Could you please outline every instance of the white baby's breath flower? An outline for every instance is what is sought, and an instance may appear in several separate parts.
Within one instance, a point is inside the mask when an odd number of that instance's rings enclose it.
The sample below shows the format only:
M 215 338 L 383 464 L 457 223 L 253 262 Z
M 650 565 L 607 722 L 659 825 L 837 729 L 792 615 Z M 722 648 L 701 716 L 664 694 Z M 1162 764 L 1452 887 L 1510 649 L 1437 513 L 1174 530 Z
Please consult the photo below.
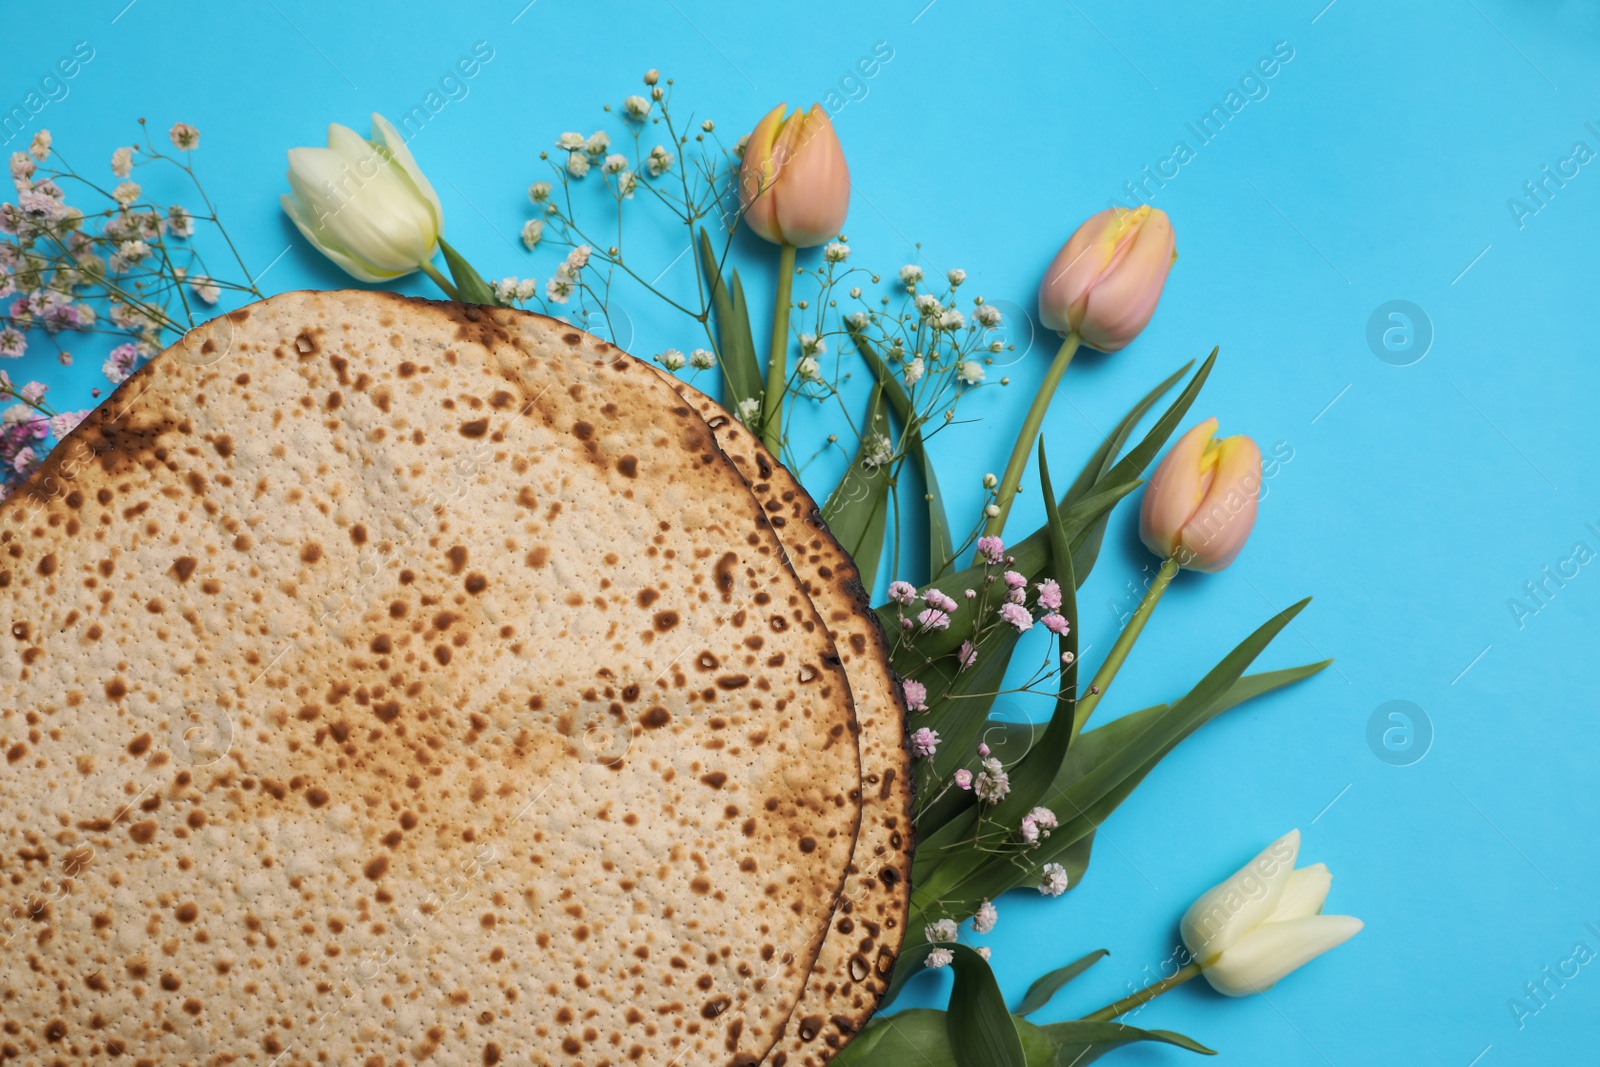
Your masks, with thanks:
M 997 910 L 992 902 L 985 899 L 977 910 L 971 922 L 974 932 L 981 934 L 988 934 L 994 929 L 997 922 Z
M 643 120 L 650 114 L 651 103 L 644 97 L 636 95 L 629 95 L 623 102 L 624 109 L 628 117 L 637 121 Z
M 928 953 L 925 964 L 928 969 L 941 969 L 952 964 L 954 957 L 953 952 L 947 949 L 936 949 Z
M 192 236 L 195 228 L 193 217 L 186 209 L 179 205 L 172 205 L 169 209 L 164 225 L 167 232 L 173 236 L 184 238 Z
M 857 330 L 862 330 L 866 328 L 870 321 L 870 317 L 868 313 L 863 311 L 856 311 L 845 316 L 845 321 L 850 328 Z
M 848 259 L 851 250 L 847 244 L 835 241 L 827 244 L 824 248 L 823 253 L 825 261 L 832 263 L 841 263 Z
M 49 130 L 44 129 L 37 132 L 31 140 L 27 153 L 40 162 L 44 162 L 49 158 L 52 142 L 52 136 Z
M 606 157 L 602 165 L 602 169 L 606 174 L 613 175 L 620 173 L 628 168 L 628 158 L 621 154 L 611 154 Z
M 942 306 L 932 294 L 923 293 L 914 298 L 914 304 L 923 317 L 934 317 L 942 312 Z
M 697 370 L 706 370 L 712 368 L 715 364 L 715 356 L 711 351 L 701 348 L 696 348 L 689 353 L 688 361 L 690 366 Z
M 1052 897 L 1058 897 L 1069 888 L 1069 879 L 1063 866 L 1058 863 L 1048 863 L 1041 869 L 1041 881 L 1039 887 L 1041 894 Z
M 188 283 L 195 294 L 202 302 L 208 305 L 214 305 L 219 301 L 221 293 L 220 288 L 212 279 L 203 275 L 195 275 L 187 279 Z
M 519 302 L 525 302 L 533 298 L 537 292 L 537 280 L 532 278 L 521 279 L 517 284 L 514 297 Z
M 599 157 L 604 155 L 610 144 L 609 135 L 603 131 L 596 131 L 587 138 L 584 145 L 585 149 L 590 156 Z
M 925 939 L 931 943 L 947 943 L 956 942 L 958 935 L 958 925 L 954 919 L 941 919 L 925 926 L 924 933 Z
M 575 289 L 574 279 L 563 270 L 558 270 L 546 283 L 546 298 L 555 303 L 566 303 Z
M 985 516 L 991 518 L 996 517 L 1000 514 L 1000 510 L 998 506 L 993 504 L 985 505 L 984 512 Z
M 592 253 L 591 247 L 585 244 L 577 246 L 570 251 L 564 260 L 563 269 L 569 274 L 574 276 L 586 266 Z
M 745 154 L 749 139 L 749 133 L 741 136 L 735 144 L 733 151 L 736 157 L 742 159 Z
M 985 369 L 981 362 L 974 360 L 966 360 L 961 365 L 958 373 L 962 381 L 968 385 L 977 385 L 985 379 Z
M 551 183 L 544 181 L 538 181 L 531 184 L 528 191 L 528 195 L 531 201 L 535 203 L 541 203 L 547 200 L 550 194 L 552 188 Z
M 797 374 L 802 381 L 813 382 L 820 380 L 820 366 L 817 360 L 809 356 L 804 356 L 798 362 L 796 368 Z
M 759 417 L 761 404 L 759 399 L 752 397 L 740 401 L 738 405 L 738 415 L 741 421 L 748 426 L 752 424 Z
M 893 447 L 888 438 L 881 434 L 874 433 L 865 440 L 862 463 L 863 467 L 872 469 L 883 466 L 891 462 L 893 458 Z
M 172 143 L 176 148 L 186 151 L 194 149 L 198 146 L 200 135 L 197 129 L 188 123 L 177 122 L 169 130 L 169 137 Z
M 992 951 L 989 945 L 975 947 L 974 952 L 987 962 L 991 959 Z
M 590 161 L 586 154 L 580 151 L 574 151 L 569 153 L 566 164 L 566 171 L 574 178 L 581 179 L 587 174 L 590 168 Z
M 973 314 L 975 321 L 986 328 L 991 328 L 999 325 L 1002 320 L 1001 312 L 995 306 L 988 304 L 983 304 L 976 307 Z
M 681 351 L 669 348 L 657 356 L 657 361 L 669 371 L 677 371 L 685 365 L 685 357 Z
M 903 373 L 903 380 L 908 388 L 916 385 L 924 375 L 925 369 L 925 362 L 921 356 L 917 356 L 906 364 Z
M 561 134 L 555 142 L 557 148 L 570 152 L 583 149 L 586 143 L 584 136 L 576 132 L 569 131 Z
M 122 181 L 114 189 L 112 193 L 113 198 L 123 207 L 129 207 L 139 199 L 142 194 L 142 189 L 139 184 L 131 181 Z
M 987 350 L 993 354 L 1000 354 L 1004 349 L 1004 345 L 1002 341 L 997 340 L 992 342 L 987 346 Z
M 120 179 L 127 179 L 131 173 L 133 148 L 129 146 L 117 148 L 112 155 L 111 168 L 113 175 Z
M 898 272 L 899 279 L 905 286 L 912 286 L 923 279 L 923 272 L 921 268 L 913 264 L 908 264 L 901 267 Z
M 826 352 L 827 348 L 826 342 L 814 334 L 801 334 L 798 339 L 802 353 L 810 355 L 818 355 Z
M 952 309 L 944 311 L 939 319 L 939 326 L 943 329 L 949 331 L 956 331 L 965 327 L 966 323 L 964 316 L 959 310 Z
M 646 161 L 646 167 L 652 177 L 658 177 L 670 169 L 675 159 L 674 155 L 666 150 L 663 146 L 657 144 L 651 151 Z
M 521 230 L 521 240 L 527 249 L 532 250 L 538 245 L 542 238 L 544 226 L 544 221 L 537 219 L 532 219 L 525 222 Z
M 637 178 L 635 172 L 625 169 L 616 176 L 616 183 L 618 191 L 623 199 L 632 199 L 637 186 Z
M 952 287 L 958 287 L 967 279 L 967 271 L 957 268 L 947 272 L 947 280 Z

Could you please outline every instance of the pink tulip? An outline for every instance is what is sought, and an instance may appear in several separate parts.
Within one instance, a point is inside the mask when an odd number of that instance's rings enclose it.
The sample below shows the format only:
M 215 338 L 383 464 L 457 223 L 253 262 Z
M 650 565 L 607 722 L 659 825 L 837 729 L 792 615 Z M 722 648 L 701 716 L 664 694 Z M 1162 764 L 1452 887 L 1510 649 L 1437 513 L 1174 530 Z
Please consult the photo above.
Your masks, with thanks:
M 1088 346 L 1108 353 L 1122 349 L 1140 333 L 1152 317 L 1176 254 L 1173 229 L 1166 213 L 1146 205 L 1131 211 L 1116 206 L 1098 213 L 1082 225 L 1061 249 L 1048 268 L 1038 296 L 1042 324 L 1064 335 L 1075 330 Z
M 1215 439 L 1218 421 L 1211 417 L 1188 431 L 1168 452 L 1147 484 L 1141 510 L 1140 537 L 1152 552 L 1192 570 L 1215 573 L 1229 565 L 1242 549 L 1254 525 L 1262 482 L 1262 461 L 1258 446 L 1246 435 Z
M 745 221 L 757 235 L 776 244 L 809 248 L 836 238 L 844 223 L 849 204 L 850 178 L 842 147 L 826 113 L 818 103 L 808 112 L 798 110 L 785 119 L 786 104 L 779 104 L 760 121 L 747 141 L 740 176 L 740 192 Z

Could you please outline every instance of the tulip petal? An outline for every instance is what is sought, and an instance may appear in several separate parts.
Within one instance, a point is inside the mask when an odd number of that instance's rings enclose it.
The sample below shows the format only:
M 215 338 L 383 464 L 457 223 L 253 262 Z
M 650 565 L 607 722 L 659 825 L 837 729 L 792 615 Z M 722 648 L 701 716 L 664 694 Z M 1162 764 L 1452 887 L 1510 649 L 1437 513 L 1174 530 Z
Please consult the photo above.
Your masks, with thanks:
M 1215 990 L 1227 996 L 1244 996 L 1268 990 L 1281 979 L 1322 954 L 1350 939 L 1365 926 L 1361 920 L 1347 916 L 1317 915 L 1283 922 L 1266 923 L 1246 933 L 1213 962 L 1204 966 L 1203 974 Z
M 774 151 L 774 159 L 778 164 L 776 215 L 777 226 L 786 242 L 797 247 L 812 247 L 833 239 L 842 229 L 848 210 L 850 191 L 849 172 L 841 144 L 824 108 L 814 104 L 812 110 L 804 116 L 797 114 L 787 125 Z
M 387 276 L 378 275 L 343 251 L 331 246 L 315 230 L 315 219 L 307 214 L 303 205 L 289 194 L 280 194 L 280 202 L 285 212 L 304 237 L 326 257 L 354 278 L 367 282 L 383 282 L 391 279 Z
M 1202 458 L 1218 426 L 1218 420 L 1213 416 L 1190 429 L 1168 451 L 1147 484 L 1141 506 L 1140 531 L 1142 541 L 1151 551 L 1164 559 L 1172 557 L 1179 546 L 1181 532 L 1200 506 L 1205 494 L 1202 471 Z
M 784 123 L 785 104 L 780 103 L 759 122 L 747 140 L 740 173 L 739 188 L 744 221 L 757 235 L 770 242 L 781 243 L 782 235 L 776 220 L 777 203 L 774 191 L 776 168 L 773 162 L 773 149 Z
M 1319 863 L 1292 872 L 1275 909 L 1266 921 L 1273 923 L 1308 917 L 1319 914 L 1331 886 L 1331 873 L 1325 864 Z
M 386 148 L 416 188 L 429 203 L 433 209 L 435 227 L 442 235 L 443 219 L 442 205 L 432 185 L 416 164 L 403 138 L 392 124 L 380 114 L 372 113 L 373 137 Z
M 1184 524 L 1179 536 L 1182 547 L 1181 564 L 1192 570 L 1211 573 L 1225 568 L 1237 557 L 1247 541 L 1255 523 L 1262 484 L 1262 463 L 1260 449 L 1248 436 L 1238 435 L 1219 441 L 1212 475 L 1202 500 Z
M 1194 957 L 1205 967 L 1273 913 L 1292 872 L 1300 841 L 1297 828 L 1271 844 L 1236 873 L 1200 897 L 1183 916 L 1180 927 L 1183 940 Z
M 1064 335 L 1081 321 L 1090 289 L 1108 262 L 1106 235 L 1115 228 L 1117 216 L 1115 209 L 1106 209 L 1093 216 L 1079 227 L 1060 250 L 1047 269 L 1041 284 L 1039 296 L 1039 311 L 1042 324 Z
M 1085 342 L 1096 349 L 1108 352 L 1120 350 L 1133 340 L 1149 322 L 1158 303 L 1175 254 L 1175 238 L 1170 221 L 1164 212 L 1150 208 L 1145 216 L 1131 221 L 1135 231 L 1120 244 L 1116 259 L 1102 273 L 1089 292 L 1080 330 Z

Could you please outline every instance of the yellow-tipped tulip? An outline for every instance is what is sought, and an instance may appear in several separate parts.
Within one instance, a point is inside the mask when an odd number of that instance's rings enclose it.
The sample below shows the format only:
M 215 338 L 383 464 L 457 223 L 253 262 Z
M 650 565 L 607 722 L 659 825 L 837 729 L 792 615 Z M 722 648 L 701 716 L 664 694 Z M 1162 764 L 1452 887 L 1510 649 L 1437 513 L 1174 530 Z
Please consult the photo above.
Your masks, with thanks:
M 1188 569 L 1213 573 L 1229 565 L 1242 549 L 1254 525 L 1262 482 L 1262 458 L 1256 443 L 1245 435 L 1216 439 L 1218 420 L 1211 417 L 1187 432 L 1170 450 L 1148 482 L 1141 509 L 1140 538 L 1151 551 Z
M 1075 232 L 1048 267 L 1039 291 L 1039 307 L 1042 324 L 1064 335 L 1075 330 L 1088 346 L 1107 353 L 1122 349 L 1140 333 L 1154 313 L 1176 253 L 1172 225 L 1164 212 L 1144 205 L 1135 210 L 1114 207 L 1095 214 Z
M 740 192 L 744 221 L 761 237 L 776 244 L 805 248 L 820 245 L 839 235 L 848 211 L 850 188 L 849 173 L 842 147 L 827 114 L 818 103 L 808 112 L 798 110 L 785 118 L 786 104 L 779 104 L 761 120 L 747 141 L 740 176 Z

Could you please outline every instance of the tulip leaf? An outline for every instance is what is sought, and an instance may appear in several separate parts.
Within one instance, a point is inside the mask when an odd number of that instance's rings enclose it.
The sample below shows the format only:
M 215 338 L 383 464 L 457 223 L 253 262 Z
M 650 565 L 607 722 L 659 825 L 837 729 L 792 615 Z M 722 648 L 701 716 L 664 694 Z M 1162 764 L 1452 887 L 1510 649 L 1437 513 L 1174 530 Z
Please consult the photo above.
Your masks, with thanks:
M 724 382 L 724 407 L 736 413 L 744 399 L 760 399 L 763 387 L 755 353 L 755 347 L 741 285 L 734 271 L 732 294 L 724 283 L 720 266 L 707 231 L 703 226 L 699 234 L 697 257 L 711 295 L 718 336 L 718 362 Z
M 945 947 L 953 953 L 954 982 L 946 1018 L 947 1033 L 957 1067 L 1027 1067 L 1022 1044 L 1016 1024 L 1006 1007 L 999 985 L 987 962 L 973 948 L 958 944 Z
M 507 306 L 498 299 L 482 277 L 450 244 L 441 238 L 438 243 L 444 256 L 461 301 L 469 303 L 493 306 Z
M 1036 980 L 1030 987 L 1015 1014 L 1025 1016 L 1045 1006 L 1058 991 L 1110 953 L 1105 949 L 1098 949 L 1063 967 L 1050 972 Z
M 1181 1034 L 1163 1030 L 1145 1030 L 1115 1022 L 1096 1022 L 1075 1020 L 1050 1024 L 1041 1027 L 1054 1047 L 1054 1066 L 1059 1067 L 1077 1067 L 1092 1062 L 1113 1049 L 1130 1043 L 1150 1041 L 1172 1045 L 1204 1055 L 1216 1055 L 1215 1051 Z
M 938 580 L 954 561 L 955 556 L 946 513 L 934 465 L 926 447 L 919 419 L 910 398 L 874 347 L 861 331 L 852 328 L 849 332 L 855 346 L 883 388 L 892 411 L 905 427 L 906 451 L 919 465 L 924 479 L 928 519 L 928 571 L 931 580 Z
M 861 443 L 854 459 L 822 509 L 822 516 L 834 537 L 855 562 L 863 588 L 872 590 L 883 553 L 892 477 L 892 463 L 869 462 L 869 450 L 875 437 L 889 438 L 882 386 L 874 386 L 869 402 Z

